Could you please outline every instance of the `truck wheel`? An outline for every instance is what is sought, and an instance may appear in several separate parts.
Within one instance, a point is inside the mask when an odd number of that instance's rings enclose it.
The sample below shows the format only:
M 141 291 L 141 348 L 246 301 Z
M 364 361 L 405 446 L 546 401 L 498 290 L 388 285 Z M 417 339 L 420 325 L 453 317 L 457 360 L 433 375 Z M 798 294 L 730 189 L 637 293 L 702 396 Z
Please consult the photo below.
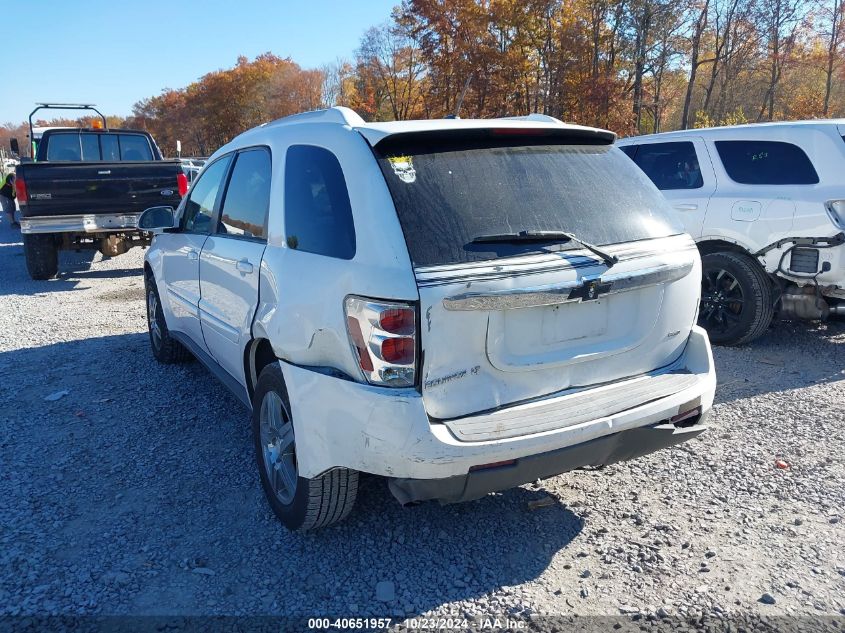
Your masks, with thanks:
M 731 252 L 718 252 L 702 256 L 702 295 L 699 313 L 699 324 L 708 331 L 711 342 L 724 345 L 740 345 L 754 340 L 763 334 L 770 325 L 774 313 L 772 284 L 761 266 L 749 255 Z
M 58 247 L 53 234 L 23 234 L 24 249 L 27 269 L 31 278 L 35 280 L 47 280 L 55 277 L 58 272 Z
M 165 320 L 159 294 L 154 280 L 146 274 L 145 281 L 148 328 L 152 352 L 157 361 L 164 364 L 171 364 L 185 362 L 192 359 L 190 352 L 170 335 Z
M 298 473 L 294 427 L 286 389 L 279 363 L 272 363 L 261 371 L 253 399 L 252 427 L 257 461 L 262 487 L 273 512 L 290 531 L 303 531 L 325 527 L 343 519 L 349 514 L 356 500 L 359 472 L 344 468 L 337 468 L 311 479 L 301 477 Z

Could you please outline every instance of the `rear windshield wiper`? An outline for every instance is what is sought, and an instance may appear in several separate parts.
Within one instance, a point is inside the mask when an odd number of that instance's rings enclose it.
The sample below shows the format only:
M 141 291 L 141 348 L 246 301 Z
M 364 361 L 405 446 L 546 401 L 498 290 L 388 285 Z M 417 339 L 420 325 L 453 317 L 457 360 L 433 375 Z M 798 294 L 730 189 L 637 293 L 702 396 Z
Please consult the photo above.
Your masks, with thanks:
M 557 241 L 561 242 L 570 241 L 576 243 L 597 256 L 610 268 L 619 261 L 617 257 L 606 252 L 596 246 L 584 241 L 571 233 L 563 231 L 524 230 L 519 232 L 484 235 L 473 238 L 471 243 L 507 243 Z

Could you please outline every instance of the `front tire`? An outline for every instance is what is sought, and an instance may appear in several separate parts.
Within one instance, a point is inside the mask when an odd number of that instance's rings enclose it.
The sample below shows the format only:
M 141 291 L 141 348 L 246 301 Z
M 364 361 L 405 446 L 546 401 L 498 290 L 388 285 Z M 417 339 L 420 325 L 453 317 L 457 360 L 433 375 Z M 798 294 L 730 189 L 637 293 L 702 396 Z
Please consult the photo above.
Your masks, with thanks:
M 753 341 L 767 330 L 772 320 L 774 312 L 773 287 L 764 269 L 751 257 L 742 253 L 728 252 L 718 252 L 702 256 L 702 295 L 698 322 L 707 332 L 712 343 L 723 345 L 739 345 Z
M 26 264 L 29 275 L 34 280 L 45 280 L 55 278 L 58 272 L 58 248 L 54 234 L 23 234 L 23 240 Z
M 145 278 L 146 301 L 149 337 L 152 351 L 155 358 L 158 362 L 165 364 L 171 364 L 189 361 L 192 357 L 188 350 L 171 336 L 167 327 L 159 294 L 154 280 L 147 274 Z
M 274 513 L 290 531 L 305 531 L 328 526 L 345 518 L 353 507 L 357 496 L 358 472 L 344 468 L 337 468 L 311 479 L 299 476 L 294 428 L 287 392 L 280 366 L 275 361 L 263 369 L 258 379 L 253 400 L 252 426 L 257 464 L 264 493 Z

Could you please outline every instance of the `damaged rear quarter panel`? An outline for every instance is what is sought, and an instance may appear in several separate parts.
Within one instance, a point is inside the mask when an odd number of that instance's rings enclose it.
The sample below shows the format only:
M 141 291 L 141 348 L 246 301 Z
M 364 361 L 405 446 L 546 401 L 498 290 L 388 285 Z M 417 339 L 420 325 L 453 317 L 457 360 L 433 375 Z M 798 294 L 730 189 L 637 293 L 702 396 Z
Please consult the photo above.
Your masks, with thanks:
M 333 367 L 357 380 L 360 375 L 346 332 L 344 298 L 350 294 L 376 298 L 410 301 L 418 301 L 418 294 L 409 257 L 390 194 L 371 151 L 363 137 L 351 129 L 331 124 L 307 124 L 273 130 L 273 197 L 269 214 L 269 239 L 261 267 L 260 300 L 253 326 L 253 337 L 269 339 L 277 357 L 298 365 Z M 288 246 L 285 232 L 284 179 L 287 149 L 293 145 L 306 145 L 322 147 L 332 152 L 340 162 L 350 199 L 355 231 L 356 251 L 351 261 L 293 249 Z

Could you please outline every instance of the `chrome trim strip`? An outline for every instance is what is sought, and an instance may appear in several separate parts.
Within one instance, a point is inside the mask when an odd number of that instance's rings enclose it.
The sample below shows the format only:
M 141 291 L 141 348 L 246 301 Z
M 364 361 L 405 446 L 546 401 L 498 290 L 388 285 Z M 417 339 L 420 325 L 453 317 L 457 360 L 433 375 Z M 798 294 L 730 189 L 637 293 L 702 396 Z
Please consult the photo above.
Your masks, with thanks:
M 444 308 L 451 311 L 486 310 L 503 310 L 554 305 L 583 301 L 581 296 L 572 296 L 572 291 L 583 288 L 589 284 L 594 284 L 604 287 L 597 296 L 607 296 L 640 288 L 676 281 L 688 275 L 695 264 L 691 261 L 680 264 L 663 265 L 627 273 L 590 277 L 563 283 L 510 290 L 504 290 L 454 295 L 443 299 Z
M 424 267 L 416 267 L 414 270 L 419 288 L 469 282 L 495 280 L 529 275 L 604 266 L 599 260 L 583 249 L 577 249 L 553 253 L 535 254 L 475 262 Z M 631 261 L 653 256 L 658 253 L 692 251 L 696 249 L 695 242 L 686 234 L 607 247 L 608 252 L 619 257 L 620 262 Z
M 90 233 L 105 232 L 128 229 L 133 230 L 137 229 L 138 219 L 141 213 L 123 213 L 121 214 L 80 214 L 56 216 L 44 216 L 22 217 L 20 221 L 22 233 L 27 234 L 65 232 L 77 232 Z

